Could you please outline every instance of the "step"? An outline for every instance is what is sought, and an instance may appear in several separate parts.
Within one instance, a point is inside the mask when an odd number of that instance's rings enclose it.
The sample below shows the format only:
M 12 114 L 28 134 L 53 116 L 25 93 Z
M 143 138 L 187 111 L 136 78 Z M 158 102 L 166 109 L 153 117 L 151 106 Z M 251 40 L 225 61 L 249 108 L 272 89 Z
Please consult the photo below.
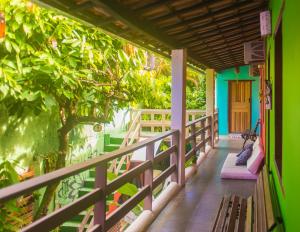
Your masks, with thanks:
M 60 230 L 58 231 L 63 232 L 78 232 L 78 229 L 81 223 L 82 222 L 77 222 L 69 221 L 67 222 L 66 222 L 60 226 Z M 90 221 L 90 219 L 87 224 L 86 223 L 85 228 L 88 228 Z
M 84 184 L 83 187 L 86 188 L 94 188 L 95 182 L 95 177 L 90 177 L 84 180 Z
M 86 194 L 92 191 L 94 189 L 92 188 L 86 188 L 82 187 L 84 188 L 80 188 L 78 192 L 78 197 L 81 197 Z
M 104 152 L 111 152 L 119 149 L 120 145 L 116 144 L 108 144 L 110 145 L 105 145 L 104 148 Z
M 81 223 L 83 220 L 87 212 L 88 211 L 83 211 L 81 212 L 77 215 L 72 218 L 69 222 L 77 223 Z M 93 215 L 93 214 L 94 213 L 90 214 Z
M 89 172 L 89 177 L 91 177 L 95 178 L 96 174 L 95 169 L 90 169 Z
M 121 145 L 124 139 L 123 137 L 110 137 L 110 144 L 112 144 Z
M 80 224 L 80 223 L 71 222 L 67 222 L 63 224 L 60 227 L 60 232 L 78 232 L 78 228 Z

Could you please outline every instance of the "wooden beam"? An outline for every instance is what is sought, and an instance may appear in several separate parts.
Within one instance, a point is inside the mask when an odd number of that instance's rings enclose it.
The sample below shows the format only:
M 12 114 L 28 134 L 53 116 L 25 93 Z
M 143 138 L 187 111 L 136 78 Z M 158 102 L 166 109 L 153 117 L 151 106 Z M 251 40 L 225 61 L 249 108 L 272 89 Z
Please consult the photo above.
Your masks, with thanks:
M 115 18 L 120 20 L 132 28 L 145 34 L 151 38 L 161 41 L 165 46 L 171 49 L 181 47 L 180 43 L 179 43 L 172 38 L 166 35 L 156 27 L 152 24 L 151 24 L 144 20 L 132 10 L 127 7 L 126 7 L 118 1 L 116 0 L 92 0 L 94 3 L 99 5 L 103 7 L 110 14 Z

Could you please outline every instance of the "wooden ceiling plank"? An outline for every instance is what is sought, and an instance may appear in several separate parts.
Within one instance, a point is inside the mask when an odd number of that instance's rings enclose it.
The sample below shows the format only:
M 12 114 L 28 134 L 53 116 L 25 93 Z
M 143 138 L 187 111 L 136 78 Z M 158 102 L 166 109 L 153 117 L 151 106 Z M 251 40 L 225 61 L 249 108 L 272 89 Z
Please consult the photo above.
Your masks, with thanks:
M 250 20 L 248 19 L 249 17 L 253 18 L 253 17 L 256 13 L 258 18 L 259 16 L 259 12 L 257 8 L 250 8 L 252 9 L 247 12 L 240 13 L 236 15 L 230 15 L 224 18 L 222 18 L 216 19 L 213 23 L 212 21 L 203 25 L 195 26 L 197 27 L 192 26 L 192 29 L 196 31 L 198 30 L 196 29 L 203 29 L 208 28 L 212 26 L 215 26 L 215 23 L 219 23 L 224 22 L 222 23 L 234 20 L 238 20 L 238 18 L 243 16 L 243 21 Z M 168 34 L 170 32 L 174 32 L 175 35 L 176 29 L 172 28 L 172 29 L 167 31 L 166 33 Z M 181 30 L 180 30 L 181 32 L 183 31 Z
M 184 25 L 185 24 L 190 24 L 204 20 L 208 18 L 215 17 L 222 17 L 224 14 L 229 13 L 234 10 L 236 10 L 243 7 L 255 6 L 261 3 L 263 1 L 254 1 L 253 0 L 249 1 L 236 3 L 225 8 L 222 8 L 211 13 L 210 13 L 203 15 L 198 16 L 187 20 L 184 20 L 184 22 L 170 24 L 164 25 L 166 26 L 161 26 L 162 29 L 166 30 L 180 26 Z
M 192 11 L 196 11 L 200 9 L 206 8 L 208 6 L 215 4 L 215 3 L 221 1 L 219 0 L 205 0 L 199 3 L 196 2 L 196 3 L 188 7 L 178 10 L 176 10 L 177 15 L 182 15 L 188 13 Z M 174 14 L 170 13 L 163 16 L 159 16 L 151 18 L 150 21 L 152 21 L 155 23 L 159 23 L 159 22 L 168 20 L 175 17 Z

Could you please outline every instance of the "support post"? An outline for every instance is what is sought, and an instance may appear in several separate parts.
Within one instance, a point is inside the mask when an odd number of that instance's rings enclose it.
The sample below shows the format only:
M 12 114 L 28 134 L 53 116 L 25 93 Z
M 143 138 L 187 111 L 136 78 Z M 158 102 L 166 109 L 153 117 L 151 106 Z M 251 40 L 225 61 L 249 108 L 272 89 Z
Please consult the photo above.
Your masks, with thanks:
M 106 211 L 106 199 L 105 195 L 104 195 L 101 200 L 99 200 L 96 204 L 95 202 L 94 211 L 94 225 L 101 225 L 102 230 L 105 231 L 105 227 Z M 96 188 L 101 188 L 104 192 L 107 182 L 107 165 L 105 164 L 105 165 L 96 167 L 95 187 Z
M 185 184 L 185 135 L 186 113 L 186 49 L 178 49 L 176 50 L 172 50 L 172 94 L 171 117 L 171 129 L 175 129 L 179 130 L 178 149 L 178 182 L 181 186 Z
M 213 69 L 207 69 L 206 72 L 206 114 L 207 116 L 211 116 L 211 130 L 210 128 L 211 134 L 211 147 L 214 148 L 214 112 L 215 106 L 214 101 L 215 103 L 215 86 L 214 88 L 215 82 L 215 73 Z
M 150 160 L 152 162 L 152 166 L 148 169 L 145 171 L 144 178 L 144 186 L 150 185 L 150 193 L 145 197 L 144 204 L 144 210 L 152 210 L 152 196 L 153 174 L 153 170 L 154 152 L 154 143 L 151 143 L 146 146 L 146 160 Z

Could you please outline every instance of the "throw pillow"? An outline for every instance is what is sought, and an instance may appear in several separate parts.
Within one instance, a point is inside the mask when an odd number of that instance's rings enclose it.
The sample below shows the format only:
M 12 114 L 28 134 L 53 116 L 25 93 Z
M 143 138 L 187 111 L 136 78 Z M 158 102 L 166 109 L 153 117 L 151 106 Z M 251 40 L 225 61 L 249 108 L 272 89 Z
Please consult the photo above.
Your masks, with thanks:
M 243 151 L 237 159 L 236 162 L 236 166 L 240 166 L 248 164 L 247 163 L 247 161 L 250 157 L 252 153 L 252 149 L 247 149 Z
M 255 143 L 250 143 L 248 144 L 247 144 L 244 146 L 244 150 L 249 149 L 253 150 L 253 144 Z
M 252 143 L 245 145 L 243 149 L 235 156 L 238 157 L 243 153 L 241 152 L 245 151 L 247 149 L 251 149 L 252 152 L 253 148 L 253 144 L 255 143 Z

